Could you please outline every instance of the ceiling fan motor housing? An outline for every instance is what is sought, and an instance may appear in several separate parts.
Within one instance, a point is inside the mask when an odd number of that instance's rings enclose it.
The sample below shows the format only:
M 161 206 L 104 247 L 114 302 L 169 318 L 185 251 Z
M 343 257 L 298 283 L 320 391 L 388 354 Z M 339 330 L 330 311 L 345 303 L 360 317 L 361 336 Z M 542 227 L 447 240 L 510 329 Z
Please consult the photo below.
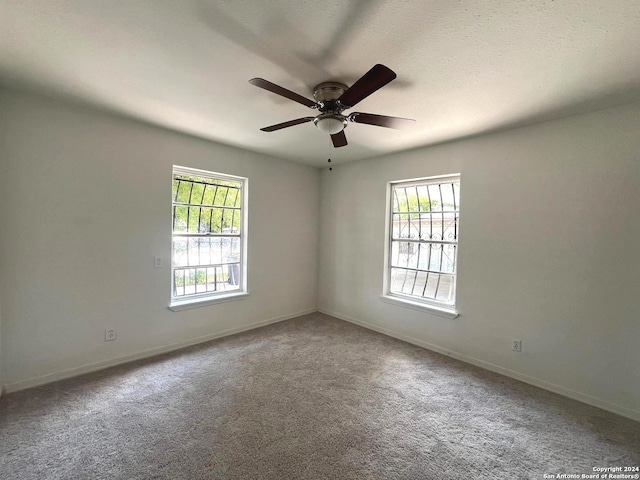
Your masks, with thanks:
M 338 82 L 323 82 L 314 88 L 314 98 L 318 104 L 318 110 L 324 113 L 329 112 L 340 114 L 345 107 L 338 102 L 337 101 L 348 88 L 346 85 Z

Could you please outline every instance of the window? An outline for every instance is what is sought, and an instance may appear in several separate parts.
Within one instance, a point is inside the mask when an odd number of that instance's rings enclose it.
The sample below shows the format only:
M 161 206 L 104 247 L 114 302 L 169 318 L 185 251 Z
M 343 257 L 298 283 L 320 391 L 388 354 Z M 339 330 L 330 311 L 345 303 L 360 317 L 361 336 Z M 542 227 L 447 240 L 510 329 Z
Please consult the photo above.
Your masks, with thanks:
M 389 183 L 390 193 L 387 264 L 385 287 L 385 295 L 450 311 L 455 311 L 457 246 L 459 229 L 459 210 L 460 178 L 458 174 L 442 177 L 437 177 Z
M 246 247 L 246 191 L 247 179 L 199 170 L 173 166 L 172 205 L 172 305 L 214 299 L 221 299 L 233 294 L 246 292 Z

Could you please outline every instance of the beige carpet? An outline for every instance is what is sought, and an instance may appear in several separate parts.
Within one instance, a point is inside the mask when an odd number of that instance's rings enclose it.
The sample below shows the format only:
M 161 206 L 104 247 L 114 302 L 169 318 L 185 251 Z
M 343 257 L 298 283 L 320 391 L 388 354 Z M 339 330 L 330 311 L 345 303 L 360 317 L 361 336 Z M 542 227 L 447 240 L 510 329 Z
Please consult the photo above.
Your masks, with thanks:
M 589 474 L 595 467 L 640 465 L 640 423 L 635 422 L 320 314 L 313 314 L 151 359 L 9 395 L 0 399 L 0 479 L 49 479 L 542 479 L 545 474 Z

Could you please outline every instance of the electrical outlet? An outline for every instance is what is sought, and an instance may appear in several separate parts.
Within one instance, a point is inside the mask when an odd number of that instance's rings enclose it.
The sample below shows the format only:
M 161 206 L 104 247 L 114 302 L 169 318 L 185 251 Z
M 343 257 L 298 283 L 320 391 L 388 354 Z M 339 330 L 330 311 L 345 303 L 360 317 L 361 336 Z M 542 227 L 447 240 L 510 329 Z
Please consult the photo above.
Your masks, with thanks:
M 154 268 L 162 268 L 163 264 L 162 261 L 162 257 L 158 256 L 155 256 L 154 259 Z
M 522 352 L 522 340 L 516 339 L 514 341 L 513 339 L 512 350 L 518 352 Z
M 113 328 L 109 328 L 105 329 L 105 342 L 110 341 L 116 340 L 117 336 L 116 330 Z

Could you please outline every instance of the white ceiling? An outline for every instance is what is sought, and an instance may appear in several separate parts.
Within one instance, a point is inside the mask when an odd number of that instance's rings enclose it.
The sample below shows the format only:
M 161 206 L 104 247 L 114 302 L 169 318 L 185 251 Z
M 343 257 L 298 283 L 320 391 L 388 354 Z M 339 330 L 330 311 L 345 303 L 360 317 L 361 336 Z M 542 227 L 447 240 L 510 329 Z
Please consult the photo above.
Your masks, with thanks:
M 0 0 L 0 85 L 34 91 L 90 105 L 200 137 L 317 166 L 370 157 L 601 108 L 640 99 L 640 0 L 322 0 L 217 0 Z M 329 79 L 351 84 L 378 62 L 395 70 L 399 78 L 355 106 L 356 111 L 413 118 L 418 120 L 412 130 L 402 131 L 351 123 L 345 131 L 350 145 L 334 150 L 328 137 L 309 123 L 270 133 L 258 131 L 262 127 L 313 114 L 313 110 L 248 84 L 249 79 L 259 76 L 310 98 L 314 85 Z

